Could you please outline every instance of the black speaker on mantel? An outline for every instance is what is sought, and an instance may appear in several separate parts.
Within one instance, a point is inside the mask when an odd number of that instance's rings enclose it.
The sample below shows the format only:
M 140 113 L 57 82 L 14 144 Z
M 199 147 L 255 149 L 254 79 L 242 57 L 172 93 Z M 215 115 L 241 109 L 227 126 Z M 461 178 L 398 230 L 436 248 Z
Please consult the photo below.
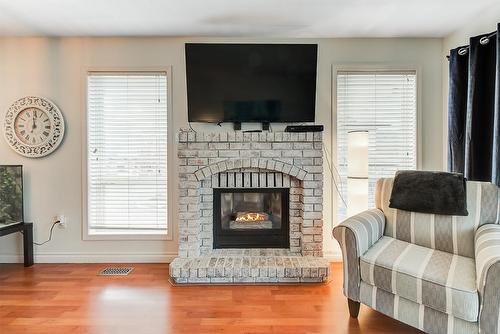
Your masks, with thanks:
M 290 125 L 285 128 L 285 132 L 321 132 L 324 130 L 324 126 L 322 125 Z

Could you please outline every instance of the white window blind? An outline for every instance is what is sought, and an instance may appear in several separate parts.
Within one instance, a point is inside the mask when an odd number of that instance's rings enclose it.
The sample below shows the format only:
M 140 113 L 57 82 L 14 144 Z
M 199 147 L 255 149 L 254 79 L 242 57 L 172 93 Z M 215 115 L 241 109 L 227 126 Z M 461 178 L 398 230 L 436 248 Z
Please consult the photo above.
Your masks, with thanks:
M 97 73 L 88 74 L 87 152 L 88 222 L 89 233 L 166 233 L 167 225 L 167 77 L 165 73 Z
M 374 207 L 374 188 L 377 179 L 383 177 L 392 177 L 397 170 L 416 169 L 417 116 L 416 99 L 416 71 L 400 72 L 389 71 L 377 72 L 355 71 L 339 71 L 337 75 L 337 163 L 339 167 L 340 181 L 340 188 L 343 198 L 347 199 L 347 132 L 355 130 L 368 130 L 368 208 Z M 346 219 L 346 209 L 343 201 L 339 201 L 339 219 Z

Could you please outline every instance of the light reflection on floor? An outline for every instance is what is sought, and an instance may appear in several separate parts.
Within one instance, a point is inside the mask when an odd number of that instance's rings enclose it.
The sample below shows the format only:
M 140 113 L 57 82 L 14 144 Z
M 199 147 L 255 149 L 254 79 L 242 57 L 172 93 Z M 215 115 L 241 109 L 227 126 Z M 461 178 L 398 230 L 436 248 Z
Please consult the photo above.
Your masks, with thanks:
M 93 300 L 93 305 L 88 309 L 90 318 L 94 320 L 97 329 L 96 334 L 146 333 L 144 334 L 169 333 L 169 293 L 163 289 L 149 288 L 128 287 L 111 285 L 101 290 Z

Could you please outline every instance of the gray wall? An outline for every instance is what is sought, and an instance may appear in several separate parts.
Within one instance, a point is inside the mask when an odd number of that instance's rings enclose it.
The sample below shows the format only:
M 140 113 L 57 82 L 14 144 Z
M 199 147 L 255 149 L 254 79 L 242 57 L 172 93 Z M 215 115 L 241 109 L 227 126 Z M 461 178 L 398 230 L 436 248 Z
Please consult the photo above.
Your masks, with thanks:
M 53 241 L 42 247 L 35 247 L 36 261 L 41 262 L 166 261 L 176 254 L 177 248 L 176 232 L 172 241 L 82 241 L 82 202 L 85 188 L 82 184 L 83 163 L 82 158 L 82 125 L 85 119 L 85 74 L 88 69 L 125 69 L 172 68 L 172 123 L 169 130 L 174 131 L 187 125 L 187 112 L 183 50 L 185 42 L 313 42 L 319 44 L 319 56 L 316 122 L 325 125 L 325 146 L 331 158 L 335 159 L 335 129 L 331 127 L 336 115 L 332 105 L 333 95 L 332 68 L 347 67 L 394 68 L 413 68 L 418 70 L 419 90 L 419 166 L 425 169 L 439 170 L 443 168 L 443 114 L 442 75 L 442 39 L 349 39 L 287 40 L 196 38 L 4 38 L 0 40 L 0 115 L 1 119 L 12 101 L 27 95 L 39 95 L 53 100 L 60 108 L 66 118 L 67 132 L 62 146 L 50 156 L 40 159 L 23 158 L 12 151 L 4 140 L 0 140 L 0 164 L 23 164 L 25 168 L 25 193 L 26 219 L 35 222 L 35 240 L 47 239 L 51 219 L 56 214 L 66 214 L 68 221 L 67 229 L 55 229 Z M 331 227 L 337 223 L 333 209 L 336 205 L 332 193 L 332 180 L 325 162 L 325 247 L 325 254 L 339 259 L 339 250 L 331 235 Z M 0 262 L 20 261 L 21 243 L 18 236 L 3 237 L 0 243 Z M 170 207 L 174 212 L 172 221 L 175 231 L 176 187 L 171 187 L 169 191 Z M 213 125 L 194 124 L 196 130 L 223 131 L 230 127 L 220 128 Z M 171 170 L 169 176 L 176 178 L 176 170 Z M 172 149 L 169 153 L 175 160 L 175 153 Z

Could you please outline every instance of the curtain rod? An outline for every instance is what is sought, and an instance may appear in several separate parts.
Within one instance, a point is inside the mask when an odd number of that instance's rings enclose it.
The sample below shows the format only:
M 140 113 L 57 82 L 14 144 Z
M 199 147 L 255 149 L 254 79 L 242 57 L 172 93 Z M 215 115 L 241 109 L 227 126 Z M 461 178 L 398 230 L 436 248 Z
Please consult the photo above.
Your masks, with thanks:
M 497 35 L 497 32 L 494 32 L 490 34 L 485 36 L 484 36 L 480 39 L 480 43 L 481 45 L 485 45 L 489 43 L 491 37 Z M 458 52 L 459 55 L 463 55 L 467 54 L 469 47 L 470 49 L 470 44 L 459 49 Z M 449 59 L 449 55 L 445 56 Z

